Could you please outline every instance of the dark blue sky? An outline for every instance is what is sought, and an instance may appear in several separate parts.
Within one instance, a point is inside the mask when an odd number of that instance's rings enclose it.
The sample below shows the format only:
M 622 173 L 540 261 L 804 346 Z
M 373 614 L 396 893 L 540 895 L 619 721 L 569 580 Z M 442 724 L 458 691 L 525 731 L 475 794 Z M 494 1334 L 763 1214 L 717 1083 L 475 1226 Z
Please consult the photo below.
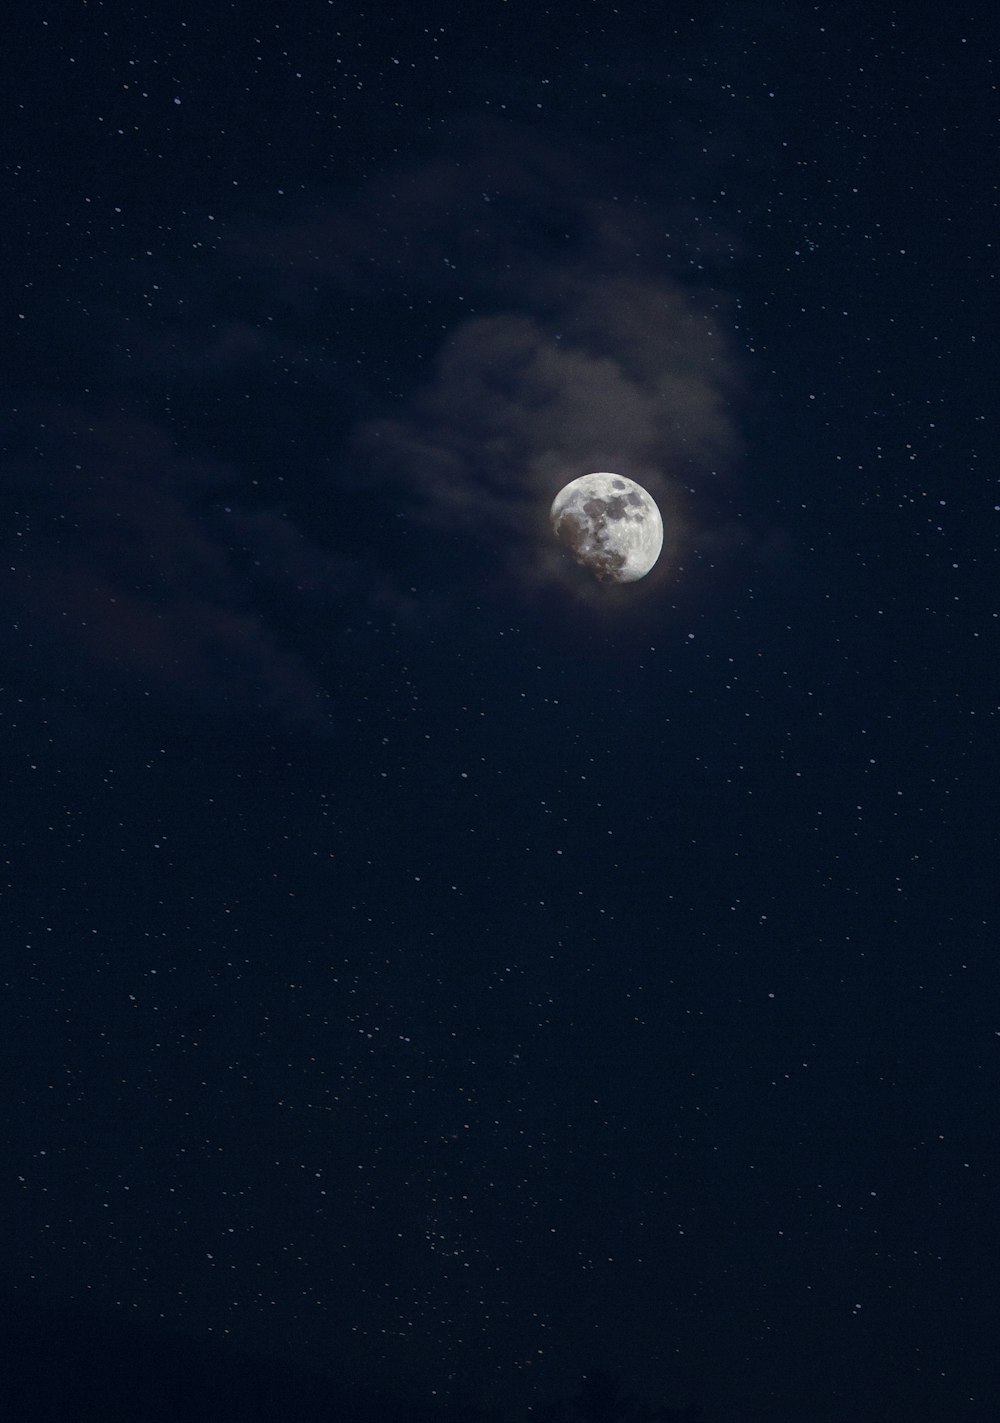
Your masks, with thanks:
M 4 1327 L 23 1361 L 8 1379 L 22 1417 L 368 1417 L 431 1418 L 470 1401 L 533 1417 L 598 1365 L 656 1404 L 700 1404 L 704 1423 L 895 1423 L 994 1416 L 1000 1012 L 996 958 L 996 39 L 978 7 L 712 5 L 697 8 L 487 5 L 462 13 L 324 6 L 128 10 L 68 3 L 25 15 L 12 35 L 3 137 L 5 369 L 2 476 L 3 847 Z M 648 485 L 665 515 L 665 555 L 642 584 L 598 588 L 553 545 L 546 510 L 563 482 L 613 468 Z

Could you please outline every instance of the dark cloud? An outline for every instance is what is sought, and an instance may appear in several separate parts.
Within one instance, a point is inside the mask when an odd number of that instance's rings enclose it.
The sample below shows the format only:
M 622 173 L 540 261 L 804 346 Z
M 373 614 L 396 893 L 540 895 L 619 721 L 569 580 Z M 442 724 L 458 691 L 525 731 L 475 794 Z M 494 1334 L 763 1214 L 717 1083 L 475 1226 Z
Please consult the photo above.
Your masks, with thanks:
M 7 571 L 9 606 L 14 606 L 16 643 L 23 669 L 44 668 L 47 680 L 81 688 L 103 706 L 113 705 L 119 693 L 143 693 L 161 704 L 167 718 L 184 708 L 243 718 L 246 698 L 258 714 L 318 727 L 324 723 L 322 696 L 308 668 L 271 628 L 267 614 L 254 605 L 253 580 L 239 572 L 238 541 L 226 530 L 227 510 L 219 491 L 233 481 L 233 472 L 202 456 L 196 459 L 179 454 L 164 430 L 132 414 L 45 410 L 39 413 L 31 459 L 24 454 L 8 465 L 11 562 Z

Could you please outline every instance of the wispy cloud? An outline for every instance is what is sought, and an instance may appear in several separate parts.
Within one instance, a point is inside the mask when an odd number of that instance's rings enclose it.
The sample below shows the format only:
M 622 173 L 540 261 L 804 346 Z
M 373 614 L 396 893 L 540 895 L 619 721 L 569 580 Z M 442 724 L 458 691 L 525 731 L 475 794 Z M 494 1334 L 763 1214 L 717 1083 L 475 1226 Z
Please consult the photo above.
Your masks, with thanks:
M 241 574 L 217 493 L 234 475 L 204 455 L 181 456 L 163 429 L 134 415 L 83 410 L 40 410 L 30 458 L 23 452 L 6 466 L 16 541 L 7 579 L 24 663 L 48 664 L 52 680 L 74 683 L 103 705 L 112 705 L 120 692 L 168 698 L 169 715 L 184 707 L 244 718 L 247 702 L 260 714 L 315 727 L 324 724 L 322 698 L 310 671 L 270 628 L 267 617 L 254 602 L 253 580 Z
M 553 549 L 546 518 L 549 504 L 561 485 L 583 473 L 605 469 L 624 472 L 650 489 L 665 515 L 665 568 L 671 568 L 708 514 L 694 491 L 731 464 L 739 446 L 735 415 L 739 378 L 726 327 L 726 306 L 719 294 L 694 293 L 658 266 L 656 243 L 648 224 L 628 221 L 629 251 L 606 208 L 580 194 L 574 222 L 579 240 L 562 263 L 543 247 L 515 252 L 518 280 L 492 284 L 488 312 L 457 321 L 443 343 L 431 373 L 397 413 L 364 422 L 354 436 L 364 469 L 391 484 L 412 516 L 429 525 L 455 529 L 490 546 L 495 564 L 530 584 L 554 580 L 579 586 L 579 574 Z
M 28 385 L 4 472 L 29 517 L 12 588 L 23 621 L 85 679 L 133 679 L 177 701 L 319 726 L 326 718 L 325 672 L 308 629 L 321 619 L 334 628 L 380 608 L 394 615 L 462 605 L 470 578 L 529 601 L 546 585 L 570 585 L 578 573 L 549 537 L 547 507 L 563 482 L 594 469 L 620 470 L 649 487 L 665 515 L 664 577 L 676 567 L 690 539 L 719 537 L 712 512 L 697 493 L 734 459 L 738 384 L 725 296 L 689 273 L 697 242 L 685 216 L 633 200 L 610 156 L 540 141 L 529 129 L 475 121 L 454 127 L 438 153 L 408 160 L 295 216 L 208 223 L 205 257 L 142 273 L 134 289 L 101 282 L 99 327 L 80 325 L 73 359 L 89 373 L 66 404 L 59 370 Z M 416 586 L 421 544 L 451 537 L 473 556 L 433 555 L 433 588 Z
M 291 302 L 339 297 L 370 304 L 403 333 L 427 301 L 450 316 L 429 368 L 400 398 L 356 422 L 344 482 L 366 497 L 384 499 L 421 527 L 456 531 L 491 548 L 488 562 L 499 578 L 516 570 L 519 585 L 576 575 L 552 549 L 545 515 L 560 484 L 592 469 L 619 469 L 647 485 L 663 508 L 667 530 L 664 565 L 668 567 L 710 513 L 690 492 L 730 465 L 738 447 L 736 408 L 740 381 L 729 333 L 730 308 L 724 293 L 680 274 L 697 249 L 688 215 L 629 200 L 607 155 L 542 142 L 530 130 L 475 120 L 456 130 L 447 153 L 379 175 L 344 203 L 290 225 L 268 243 L 256 234 L 253 254 Z
M 671 283 L 637 275 L 591 280 L 581 271 L 543 316 L 516 311 L 468 319 L 453 331 L 438 358 L 431 379 L 413 395 L 399 416 L 364 423 L 356 438 L 368 466 L 401 486 L 418 518 L 495 543 L 507 564 L 554 570 L 550 538 L 542 517 L 561 485 L 583 473 L 604 468 L 624 472 L 650 489 L 666 514 L 668 558 L 677 554 L 690 516 L 686 491 L 701 472 L 730 462 L 736 443 L 730 400 L 734 379 L 720 327 Z

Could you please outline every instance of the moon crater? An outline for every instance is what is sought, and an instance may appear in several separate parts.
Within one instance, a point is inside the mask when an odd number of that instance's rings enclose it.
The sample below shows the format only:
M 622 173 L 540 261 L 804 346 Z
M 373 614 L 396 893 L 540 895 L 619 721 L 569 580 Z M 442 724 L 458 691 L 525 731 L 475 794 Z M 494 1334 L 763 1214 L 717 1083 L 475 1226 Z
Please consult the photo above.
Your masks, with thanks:
M 565 486 L 556 496 L 551 507 L 550 520 L 556 536 L 577 563 L 586 568 L 601 582 L 620 583 L 637 581 L 650 571 L 660 554 L 663 540 L 662 520 L 655 502 L 645 489 L 627 477 L 607 472 L 598 472 L 579 477 Z

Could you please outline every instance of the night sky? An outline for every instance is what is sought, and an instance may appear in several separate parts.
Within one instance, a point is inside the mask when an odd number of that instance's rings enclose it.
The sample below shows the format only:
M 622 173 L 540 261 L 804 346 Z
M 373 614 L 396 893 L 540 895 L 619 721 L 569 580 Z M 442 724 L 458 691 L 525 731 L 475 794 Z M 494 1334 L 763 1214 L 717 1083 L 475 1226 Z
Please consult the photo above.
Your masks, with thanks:
M 4 39 L 2 262 L 0 1044 L 3 1056 L 0 1383 L 19 1419 L 139 1423 L 378 1420 L 585 1418 L 565 1403 L 598 1368 L 662 1413 L 710 1423 L 975 1423 L 996 1418 L 1000 1256 L 1000 981 L 998 939 L 997 33 L 985 4 L 569 3 L 131 5 L 69 0 L 19 10 Z M 552 538 L 548 505 L 567 480 L 601 469 L 628 474 L 655 496 L 666 528 L 663 556 L 641 583 L 599 585 Z

